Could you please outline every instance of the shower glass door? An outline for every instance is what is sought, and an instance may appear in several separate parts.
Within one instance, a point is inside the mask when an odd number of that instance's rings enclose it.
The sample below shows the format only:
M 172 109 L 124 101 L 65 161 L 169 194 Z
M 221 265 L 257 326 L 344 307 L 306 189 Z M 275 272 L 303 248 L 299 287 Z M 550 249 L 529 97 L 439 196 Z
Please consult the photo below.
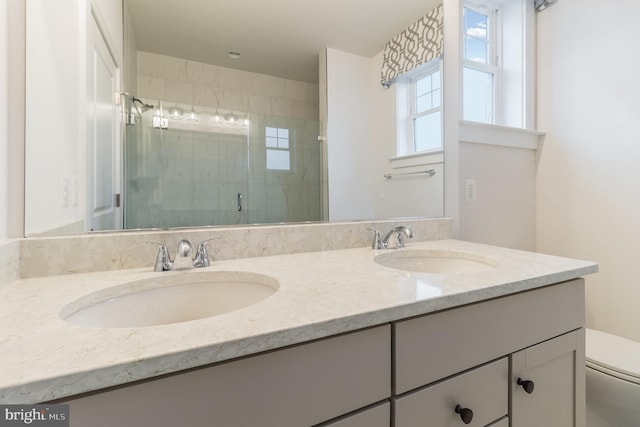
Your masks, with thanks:
M 318 140 L 319 122 L 314 120 L 249 113 L 222 111 L 206 107 L 181 105 L 158 100 L 138 99 L 129 96 L 126 101 L 125 182 L 125 228 L 132 229 L 311 221 L 321 220 L 322 147 Z
M 154 107 L 145 111 L 139 103 L 132 101 L 126 128 L 125 183 L 125 229 L 148 228 L 164 228 L 247 223 L 248 217 L 243 204 L 248 192 L 248 130 L 246 124 L 230 126 L 228 130 L 221 126 L 210 126 L 215 117 L 204 113 L 194 114 L 161 101 L 143 100 L 143 103 Z

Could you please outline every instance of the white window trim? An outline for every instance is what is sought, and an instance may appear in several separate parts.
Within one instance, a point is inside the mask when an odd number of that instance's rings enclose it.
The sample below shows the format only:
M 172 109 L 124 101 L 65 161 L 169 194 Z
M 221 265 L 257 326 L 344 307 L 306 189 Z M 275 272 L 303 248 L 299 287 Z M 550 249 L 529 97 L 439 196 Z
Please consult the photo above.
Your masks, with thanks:
M 278 126 L 265 126 L 264 128 L 266 133 L 266 128 L 287 129 L 289 133 L 287 140 L 287 148 L 283 148 L 279 146 L 280 140 L 284 140 L 285 138 L 276 137 L 277 145 L 276 147 L 266 145 L 266 134 L 265 137 L 265 156 L 267 155 L 266 153 L 270 151 L 281 152 L 287 152 L 289 159 L 289 168 L 287 169 L 269 168 L 265 157 L 265 169 L 267 172 L 284 173 L 288 173 L 292 172 L 292 158 L 291 139 L 291 135 L 292 129 Z

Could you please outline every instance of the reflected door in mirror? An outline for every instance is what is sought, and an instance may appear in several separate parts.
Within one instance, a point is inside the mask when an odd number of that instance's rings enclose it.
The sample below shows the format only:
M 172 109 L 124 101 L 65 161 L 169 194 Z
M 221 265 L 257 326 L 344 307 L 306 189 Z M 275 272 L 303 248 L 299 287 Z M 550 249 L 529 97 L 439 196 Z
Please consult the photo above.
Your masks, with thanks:
M 122 229 L 122 214 L 119 201 L 121 181 L 120 156 L 119 107 L 116 102 L 119 98 L 119 70 L 111 55 L 106 43 L 94 20 L 91 20 L 89 31 L 87 87 L 88 91 L 87 146 L 86 160 L 87 170 L 87 217 L 90 221 L 90 231 Z

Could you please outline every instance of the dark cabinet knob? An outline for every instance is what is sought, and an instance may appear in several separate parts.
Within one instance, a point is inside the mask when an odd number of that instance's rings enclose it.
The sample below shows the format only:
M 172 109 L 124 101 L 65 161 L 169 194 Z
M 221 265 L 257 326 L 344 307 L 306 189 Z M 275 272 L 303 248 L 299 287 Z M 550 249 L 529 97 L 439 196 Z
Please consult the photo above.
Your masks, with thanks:
M 468 408 L 464 408 L 460 405 L 455 406 L 455 413 L 459 414 L 462 421 L 466 424 L 472 423 L 471 422 L 473 418 L 473 412 L 472 410 Z
M 534 391 L 534 387 L 535 385 L 533 381 L 527 380 L 523 380 L 522 378 L 518 378 L 517 380 L 517 384 L 521 386 L 528 394 L 530 394 Z

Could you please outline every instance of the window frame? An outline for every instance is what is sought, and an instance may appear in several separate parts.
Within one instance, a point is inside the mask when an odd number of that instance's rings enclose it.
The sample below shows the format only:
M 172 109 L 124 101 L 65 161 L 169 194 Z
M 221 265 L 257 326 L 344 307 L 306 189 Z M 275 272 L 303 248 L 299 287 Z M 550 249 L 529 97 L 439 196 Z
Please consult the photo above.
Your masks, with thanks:
M 292 129 L 288 127 L 265 125 L 265 136 L 264 140 L 265 146 L 265 169 L 266 171 L 283 173 L 292 172 L 292 146 L 291 142 L 292 136 Z M 285 152 L 288 154 L 289 162 L 289 168 L 287 169 L 270 168 L 268 164 L 268 151 L 281 152 Z M 276 146 L 271 146 L 267 144 L 268 138 L 274 138 L 267 135 L 267 128 L 276 129 Z M 286 137 L 287 144 L 286 148 L 280 147 L 280 141 L 286 140 L 278 135 L 280 130 L 287 130 L 287 139 Z
M 443 65 L 440 57 L 423 65 L 408 73 L 402 80 L 398 82 L 398 119 L 400 124 L 398 127 L 398 135 L 396 153 L 397 157 L 406 157 L 420 155 L 425 155 L 442 152 L 444 143 L 443 138 Z M 415 130 L 415 119 L 439 111 L 440 113 L 440 142 L 439 147 L 426 150 L 416 151 Z M 419 113 L 417 111 L 417 82 L 421 79 L 438 72 L 440 76 L 439 102 L 439 106 Z
M 489 74 L 493 77 L 491 106 L 491 120 L 487 122 L 478 122 L 481 123 L 499 125 L 499 119 L 501 116 L 501 76 L 502 72 L 501 63 L 501 46 L 502 28 L 500 8 L 497 4 L 488 3 L 478 4 L 472 1 L 466 1 L 463 6 L 462 33 L 462 64 L 463 68 L 461 89 L 463 93 L 462 96 L 462 115 L 463 120 L 471 120 L 464 116 L 464 70 L 468 69 Z M 488 63 L 482 63 L 465 58 L 465 46 L 466 28 L 464 22 L 464 9 L 468 9 L 480 14 L 487 16 L 487 49 Z

